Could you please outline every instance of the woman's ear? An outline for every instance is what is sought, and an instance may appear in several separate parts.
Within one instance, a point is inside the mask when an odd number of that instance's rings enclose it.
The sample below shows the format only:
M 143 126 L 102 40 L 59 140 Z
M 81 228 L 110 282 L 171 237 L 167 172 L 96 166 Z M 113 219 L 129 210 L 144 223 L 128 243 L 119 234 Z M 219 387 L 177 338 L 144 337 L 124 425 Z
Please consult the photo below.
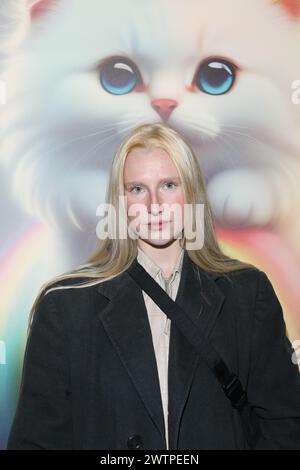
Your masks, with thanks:
M 282 6 L 292 19 L 296 20 L 300 18 L 300 0 L 273 0 L 273 3 L 277 3 L 281 5 L 283 5 Z

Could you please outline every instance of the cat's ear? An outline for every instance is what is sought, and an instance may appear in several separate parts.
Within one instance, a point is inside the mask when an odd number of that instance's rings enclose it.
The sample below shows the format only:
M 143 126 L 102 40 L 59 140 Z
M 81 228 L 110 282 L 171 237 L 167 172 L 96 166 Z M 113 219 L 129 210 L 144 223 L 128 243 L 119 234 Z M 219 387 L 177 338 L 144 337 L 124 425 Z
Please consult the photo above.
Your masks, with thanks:
M 51 8 L 51 4 L 52 5 L 58 1 L 59 0 L 27 0 L 27 5 L 30 11 L 30 15 L 32 20 L 33 20 L 37 17 L 47 12 L 47 10 Z
M 300 0 L 273 0 L 273 3 L 279 3 L 285 10 L 290 16 L 292 19 L 296 19 L 294 20 L 300 19 Z
M 26 37 L 30 29 L 31 22 L 34 20 L 34 17 L 47 12 L 55 2 L 56 5 L 60 0 L 7 0 L 5 5 L 2 9 L 2 0 L 0 0 L 1 4 L 0 11 L 0 60 L 2 52 L 5 55 L 13 52 L 20 46 Z
M 30 24 L 30 9 L 29 0 L 19 0 L 11 1 L 13 0 L 6 1 L 5 6 L 2 8 L 2 0 L 1 0 L 0 15 L 0 52 L 4 51 L 4 54 L 8 54 L 17 48 L 23 41 L 28 31 Z M 30 2 L 34 4 L 33 0 Z

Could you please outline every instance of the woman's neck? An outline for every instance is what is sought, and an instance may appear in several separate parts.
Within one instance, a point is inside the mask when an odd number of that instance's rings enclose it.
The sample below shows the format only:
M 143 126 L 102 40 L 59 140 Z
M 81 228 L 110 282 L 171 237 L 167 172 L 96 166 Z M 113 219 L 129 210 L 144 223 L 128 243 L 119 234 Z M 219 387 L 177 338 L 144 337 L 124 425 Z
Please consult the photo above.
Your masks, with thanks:
M 148 243 L 139 238 L 138 243 L 139 248 L 143 250 L 149 258 L 153 260 L 162 270 L 164 276 L 168 278 L 172 273 L 177 261 L 179 256 L 183 249 L 180 244 L 180 239 L 175 240 L 172 244 L 164 247 L 156 247 Z

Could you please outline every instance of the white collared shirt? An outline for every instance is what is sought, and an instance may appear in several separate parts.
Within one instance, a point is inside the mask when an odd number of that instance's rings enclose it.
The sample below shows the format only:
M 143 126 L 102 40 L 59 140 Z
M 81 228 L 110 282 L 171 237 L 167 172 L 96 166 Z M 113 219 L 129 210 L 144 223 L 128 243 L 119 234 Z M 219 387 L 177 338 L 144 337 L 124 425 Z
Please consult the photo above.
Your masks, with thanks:
M 169 449 L 168 428 L 168 368 L 169 348 L 171 320 L 166 315 L 147 294 L 143 291 L 144 299 L 147 311 L 152 334 L 153 343 L 158 371 L 164 415 L 167 449 Z M 179 285 L 181 274 L 184 250 L 179 255 L 172 273 L 170 277 L 165 278 L 161 268 L 152 260 L 148 256 L 139 246 L 138 251 L 137 260 L 155 280 L 168 294 L 175 301 Z

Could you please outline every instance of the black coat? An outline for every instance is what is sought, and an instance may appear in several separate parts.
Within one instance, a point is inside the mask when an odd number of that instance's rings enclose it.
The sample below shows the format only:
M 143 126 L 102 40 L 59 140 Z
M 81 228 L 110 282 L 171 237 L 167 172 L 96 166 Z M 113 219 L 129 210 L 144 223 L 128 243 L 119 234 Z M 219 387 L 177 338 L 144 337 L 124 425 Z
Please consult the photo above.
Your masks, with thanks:
M 137 286 L 128 273 L 124 272 L 114 279 L 92 287 L 54 291 L 45 296 L 37 309 L 25 353 L 19 401 L 8 442 L 7 449 L 126 449 L 131 448 L 166 449 L 163 412 L 158 375 L 150 327 L 141 289 Z M 217 274 L 209 274 L 196 266 L 185 252 L 180 283 L 176 301 L 191 314 L 195 323 L 200 325 L 231 370 L 237 374 L 260 421 L 262 435 L 256 449 L 300 449 L 300 377 L 298 366 L 291 361 L 293 349 L 286 335 L 285 324 L 280 303 L 266 274 L 255 267 L 230 274 L 231 282 Z M 169 425 L 170 449 L 240 449 L 247 448 L 239 414 L 232 406 L 215 377 L 204 361 L 171 321 L 169 365 Z

